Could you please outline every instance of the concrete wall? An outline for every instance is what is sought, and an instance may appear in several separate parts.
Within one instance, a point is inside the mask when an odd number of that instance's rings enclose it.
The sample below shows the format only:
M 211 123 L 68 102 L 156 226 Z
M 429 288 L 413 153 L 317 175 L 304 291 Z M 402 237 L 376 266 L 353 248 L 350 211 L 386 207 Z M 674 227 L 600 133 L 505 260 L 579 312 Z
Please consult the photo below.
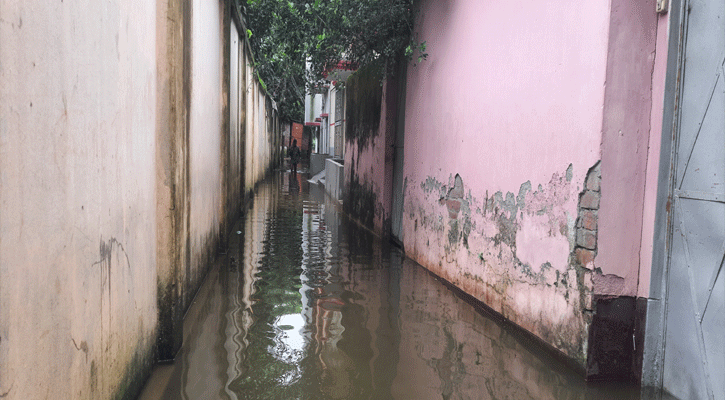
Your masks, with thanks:
M 602 132 L 602 196 L 599 214 L 598 249 L 595 264 L 602 272 L 594 277 L 595 290 L 596 294 L 636 296 L 638 291 L 640 251 L 643 221 L 643 210 L 653 98 L 653 74 L 658 21 L 655 11 L 655 0 L 637 1 L 612 0 L 609 36 L 609 46 Z M 657 104 L 661 108 L 664 100 L 661 96 Z M 665 80 L 661 75 L 660 88 Z M 658 156 L 652 163 L 657 165 Z
M 190 245 L 191 259 L 190 272 L 187 276 L 187 286 L 198 288 L 209 264 L 217 250 L 221 233 L 220 229 L 224 216 L 223 180 L 222 169 L 223 162 L 222 141 L 223 92 L 222 77 L 223 60 L 222 53 L 227 40 L 222 31 L 222 15 L 219 1 L 194 0 L 191 5 L 191 90 L 189 151 L 190 157 Z M 187 306 L 191 299 L 187 298 L 185 302 Z
M 651 267 L 660 143 L 662 135 L 665 72 L 667 55 L 667 18 L 655 14 L 655 0 L 634 2 L 612 0 L 611 5 L 606 85 L 602 131 L 601 193 L 595 237 L 597 242 L 594 261 L 593 288 L 596 303 L 591 327 L 587 371 L 591 377 L 627 377 L 624 366 L 629 365 L 634 379 L 640 380 L 644 343 L 645 317 Z
M 276 118 L 271 103 L 262 92 L 256 93 L 260 119 L 246 129 L 247 103 L 236 102 L 234 112 L 230 108 L 230 71 L 248 71 L 248 48 L 232 38 L 229 2 L 161 0 L 154 2 L 68 2 L 12 1 L 0 3 L 0 88 L 0 288 L 0 397 L 12 399 L 47 398 L 99 399 L 106 398 L 134 398 L 156 358 L 172 359 L 182 342 L 182 318 L 225 235 L 234 209 L 241 209 L 242 165 L 254 165 L 257 173 L 244 183 L 254 185 L 274 163 Z M 245 141 L 263 135 L 245 160 Z M 236 81 L 234 94 L 247 93 L 247 87 Z M 239 48 L 233 60 L 231 46 Z
M 330 195 L 332 199 L 339 200 L 343 199 L 344 183 L 344 165 L 331 159 L 327 159 L 325 166 L 325 189 Z
M 90 399 L 121 397 L 133 392 L 153 363 L 157 326 L 155 184 L 157 74 L 156 69 L 156 3 L 147 1 L 53 2 L 24 0 L 0 2 L 0 88 L 0 218 L 0 394 L 9 399 L 59 398 Z
M 157 1 L 157 95 L 156 160 L 156 196 L 157 258 L 156 262 L 159 318 L 159 330 L 157 348 L 159 359 L 172 360 L 182 343 L 182 321 L 186 307 L 183 299 L 187 291 L 186 285 L 189 261 L 189 217 L 190 213 L 189 180 L 189 127 L 188 120 L 190 101 L 190 87 L 189 70 L 191 50 L 190 7 L 182 0 Z
M 268 99 L 264 90 L 253 71 L 250 63 L 246 63 L 246 108 L 245 147 L 246 151 L 244 172 L 245 176 L 244 185 L 246 194 L 251 192 L 254 188 L 266 175 L 268 171 L 268 166 L 275 164 L 279 161 L 279 154 L 277 150 L 281 143 L 281 137 L 279 133 L 279 122 L 276 116 L 275 106 Z
M 317 93 L 310 95 L 306 95 L 305 100 L 305 111 L 304 122 L 315 122 L 315 119 L 318 118 L 323 111 L 322 104 L 323 94 Z
M 642 242 L 640 252 L 640 269 L 638 291 L 637 297 L 646 298 L 649 294 L 653 249 L 657 189 L 658 183 L 658 169 L 663 127 L 663 118 L 665 83 L 665 76 L 667 71 L 669 14 L 658 16 L 657 25 L 656 50 L 655 54 L 654 67 L 652 71 L 652 107 L 650 115 L 650 129 L 646 175 L 646 182 L 644 198 L 642 233 Z
M 597 2 L 549 1 L 534 8 L 526 1 L 500 2 L 462 1 L 421 1 L 416 27 L 419 39 L 427 43 L 428 60 L 408 66 L 406 93 L 402 240 L 407 256 L 466 291 L 575 361 L 595 377 L 606 363 L 613 365 L 611 373 L 631 372 L 633 335 L 641 337 L 635 326 L 635 295 L 648 291 L 639 287 L 640 264 L 647 261 L 647 248 L 651 249 L 654 199 L 659 142 L 659 125 L 651 122 L 661 120 L 664 79 L 664 36 L 657 40 L 658 29 L 666 25 L 666 17 L 657 17 L 654 2 Z M 348 141 L 346 149 L 346 210 L 363 223 L 385 236 L 390 216 L 394 134 L 395 85 L 389 79 L 376 94 L 374 87 L 361 94 L 363 74 L 348 81 Z M 613 340 L 629 358 L 609 361 L 603 352 Z M 362 110 L 357 120 L 351 110 L 377 106 L 363 97 L 377 98 L 380 114 Z M 625 298 L 627 310 L 619 317 L 610 315 L 624 305 L 610 301 Z M 598 335 L 621 323 L 624 328 L 611 335 Z
M 314 153 L 310 155 L 309 170 L 310 176 L 314 176 L 326 169 L 326 160 L 332 157 L 328 154 L 320 153 Z

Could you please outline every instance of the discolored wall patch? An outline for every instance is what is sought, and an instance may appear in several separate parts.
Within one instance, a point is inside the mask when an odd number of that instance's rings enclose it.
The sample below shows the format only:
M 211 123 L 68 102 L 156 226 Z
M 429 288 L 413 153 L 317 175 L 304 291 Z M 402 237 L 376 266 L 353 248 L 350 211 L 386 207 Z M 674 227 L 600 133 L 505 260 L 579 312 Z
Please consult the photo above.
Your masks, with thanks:
M 486 191 L 477 186 L 474 179 L 451 173 L 446 183 L 431 175 L 417 185 L 410 185 L 405 194 L 405 246 L 407 255 L 435 273 L 483 302 L 515 323 L 535 334 L 582 365 L 586 362 L 588 327 L 591 321 L 592 283 L 593 265 L 582 264 L 577 257 L 577 236 L 593 227 L 591 208 L 580 208 L 582 190 L 587 191 L 587 175 L 581 172 L 577 178 L 572 164 L 562 171 L 553 173 L 547 183 L 534 185 L 530 180 L 520 184 L 518 192 Z

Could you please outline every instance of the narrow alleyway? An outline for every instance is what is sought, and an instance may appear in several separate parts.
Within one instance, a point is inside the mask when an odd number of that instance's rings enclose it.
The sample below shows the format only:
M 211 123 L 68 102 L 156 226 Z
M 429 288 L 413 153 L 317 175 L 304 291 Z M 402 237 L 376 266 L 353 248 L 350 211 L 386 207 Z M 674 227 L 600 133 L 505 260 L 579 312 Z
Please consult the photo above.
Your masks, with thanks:
M 591 384 L 540 349 L 463 300 L 421 267 L 405 259 L 398 249 L 381 244 L 373 236 L 345 218 L 338 205 L 326 199 L 320 186 L 307 184 L 307 175 L 281 172 L 260 185 L 250 209 L 233 230 L 229 248 L 210 272 L 184 321 L 184 344 L 174 363 L 157 366 L 140 399 L 554 399 L 638 399 L 638 389 L 619 384 Z

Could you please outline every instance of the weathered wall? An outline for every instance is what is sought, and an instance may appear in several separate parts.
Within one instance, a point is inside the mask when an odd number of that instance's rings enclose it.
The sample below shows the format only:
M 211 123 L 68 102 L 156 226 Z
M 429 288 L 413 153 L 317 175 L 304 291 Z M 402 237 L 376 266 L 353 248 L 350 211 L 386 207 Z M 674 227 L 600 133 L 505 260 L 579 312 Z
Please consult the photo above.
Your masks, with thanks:
M 246 46 L 232 40 L 229 1 L 202 1 L 160 0 L 156 2 L 63 2 L 13 1 L 0 3 L 0 155 L 0 372 L 0 397 L 14 399 L 43 398 L 134 398 L 156 358 L 172 359 L 182 342 L 182 317 L 198 288 L 236 210 L 241 209 L 242 168 L 245 163 L 256 166 L 259 180 L 274 163 L 276 116 L 264 93 L 260 93 L 262 128 L 253 132 L 264 136 L 245 160 L 245 103 L 236 102 L 234 113 L 230 108 L 230 73 L 248 70 Z M 246 93 L 246 86 L 236 81 L 234 94 Z M 233 60 L 231 45 L 240 47 Z
M 219 228 L 224 216 L 223 210 L 221 158 L 222 122 L 222 49 L 226 39 L 222 34 L 221 10 L 217 1 L 194 0 L 191 4 L 191 64 L 190 68 L 191 88 L 189 151 L 190 157 L 190 249 L 191 257 L 186 286 L 191 287 L 198 287 L 216 250 L 221 232 Z M 187 307 L 191 299 L 187 297 L 184 300 Z
M 245 176 L 245 192 L 249 194 L 266 175 L 271 165 L 275 165 L 278 161 L 276 147 L 280 144 L 279 133 L 279 127 L 276 116 L 276 110 L 271 101 L 266 97 L 266 93 L 251 67 L 251 63 L 247 63 L 246 84 L 246 103 L 247 101 L 245 146 L 246 152 L 244 172 Z
M 381 80 L 379 68 L 374 66 L 359 71 L 347 80 L 346 128 L 344 182 L 344 206 L 345 212 L 380 235 L 385 235 L 389 232 L 392 204 L 392 164 L 395 122 L 397 118 L 397 81 L 394 76 Z
M 658 16 L 655 60 L 652 75 L 652 105 L 647 165 L 645 194 L 643 212 L 642 235 L 642 244 L 640 254 L 640 269 L 638 291 L 638 297 L 647 298 L 649 293 L 653 246 L 656 205 L 656 200 L 659 171 L 658 170 L 662 137 L 665 82 L 665 76 L 667 71 L 669 14 Z
M 157 3 L 156 47 L 157 51 L 157 80 L 156 173 L 157 281 L 159 318 L 158 355 L 161 360 L 172 360 L 182 343 L 182 322 L 185 309 L 183 299 L 189 255 L 188 249 L 189 231 L 189 187 L 188 120 L 190 85 L 188 73 L 190 57 L 190 7 L 183 0 L 162 0 Z
M 651 124 L 661 106 L 652 109 L 653 72 L 657 24 L 654 3 L 548 1 L 535 9 L 520 1 L 499 3 L 471 1 L 422 1 L 416 27 L 420 40 L 427 41 L 428 59 L 408 69 L 405 120 L 403 243 L 407 255 L 585 366 L 590 347 L 589 327 L 598 310 L 595 295 L 635 296 L 638 289 L 646 171 Z M 632 342 L 632 319 L 620 336 Z M 379 156 L 370 165 L 384 161 Z
M 666 36 L 657 35 L 660 27 L 666 32 L 666 17 L 658 17 L 655 11 L 655 0 L 632 2 L 620 0 L 612 0 L 611 7 L 605 96 L 603 105 L 601 181 L 601 201 L 599 206 L 593 281 L 596 306 L 590 330 L 590 343 L 587 372 L 592 377 L 614 377 L 639 379 L 644 345 L 644 329 L 646 298 L 649 291 L 649 278 L 640 280 L 643 275 L 650 276 L 659 151 L 661 137 L 665 63 L 667 56 Z
M 240 39 L 238 27 L 234 22 L 230 28 L 230 94 L 229 98 L 230 104 L 229 156 L 228 197 L 228 204 L 230 204 L 232 216 L 241 212 L 241 207 L 234 207 L 234 201 L 244 197 L 244 159 L 245 103 L 246 97 L 244 93 L 245 84 L 246 60 L 245 42 Z
M 25 0 L 0 2 L 0 238 L 0 395 L 9 399 L 65 398 L 92 399 L 132 396 L 153 362 L 157 326 L 155 192 L 157 70 L 156 65 L 156 3 L 142 0 L 62 2 Z
M 586 357 L 588 314 L 583 311 L 591 308 L 591 273 L 574 259 L 580 199 L 591 168 L 592 181 L 596 181 L 600 154 L 602 111 L 605 83 L 609 12 L 607 3 L 549 2 L 533 9 L 522 2 L 424 1 L 417 25 L 421 40 L 428 41 L 428 60 L 408 69 L 405 151 L 403 237 L 406 254 L 576 360 L 583 364 Z

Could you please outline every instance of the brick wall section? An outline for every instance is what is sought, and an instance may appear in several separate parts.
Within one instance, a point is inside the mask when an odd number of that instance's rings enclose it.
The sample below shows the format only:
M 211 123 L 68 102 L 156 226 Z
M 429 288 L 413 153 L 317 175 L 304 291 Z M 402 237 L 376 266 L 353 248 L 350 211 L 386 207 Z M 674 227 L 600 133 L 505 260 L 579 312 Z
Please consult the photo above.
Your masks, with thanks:
M 580 194 L 579 200 L 578 215 L 576 226 L 576 237 L 575 254 L 578 264 L 590 270 L 594 268 L 594 259 L 597 253 L 597 235 L 599 206 L 601 194 L 600 190 L 601 174 L 601 169 L 599 162 L 589 170 L 585 183 L 584 188 Z

